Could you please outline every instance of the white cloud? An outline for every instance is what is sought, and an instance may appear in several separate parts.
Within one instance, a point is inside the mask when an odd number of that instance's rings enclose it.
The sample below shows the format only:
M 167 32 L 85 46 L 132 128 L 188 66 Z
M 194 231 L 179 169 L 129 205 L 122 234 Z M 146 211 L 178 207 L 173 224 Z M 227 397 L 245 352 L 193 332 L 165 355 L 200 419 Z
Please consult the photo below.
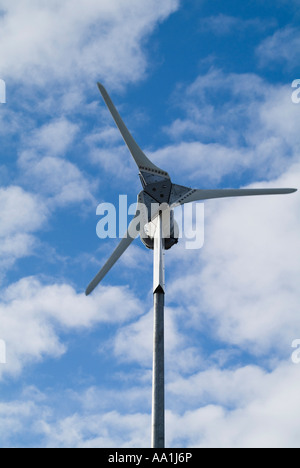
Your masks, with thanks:
M 0 276 L 2 276 L 7 269 L 13 266 L 16 260 L 31 255 L 37 245 L 37 241 L 33 233 L 42 228 L 47 221 L 48 209 L 39 197 L 25 191 L 21 188 L 17 186 L 12 186 L 5 188 L 0 188 Z
M 32 419 L 33 415 L 36 415 L 36 407 L 34 402 L 28 401 L 15 401 L 11 402 L 0 403 L 0 430 L 1 444 L 2 448 L 11 446 L 10 444 L 11 439 L 18 434 L 24 432 L 24 428 L 27 424 L 27 429 Z
M 17 260 L 31 255 L 34 251 L 37 246 L 38 242 L 35 236 L 23 233 L 19 233 L 6 238 L 1 239 L 0 252 L 0 280 L 2 280 L 2 276 L 4 276 L 4 272 L 11 268 Z
M 150 429 L 151 419 L 149 414 L 137 411 L 129 413 L 115 410 L 111 411 L 102 411 L 98 408 L 87 408 L 85 397 L 91 399 L 97 398 L 97 402 L 103 400 L 103 395 L 98 389 L 94 394 L 92 388 L 80 394 L 76 394 L 72 391 L 59 392 L 59 398 L 57 393 L 42 393 L 35 387 L 26 387 L 18 398 L 9 402 L 0 403 L 0 434 L 2 446 L 15 448 L 15 438 L 23 441 L 17 444 L 18 448 L 30 446 L 49 448 L 78 448 L 131 447 L 146 447 L 150 445 Z M 112 392 L 110 396 L 105 393 L 104 398 L 108 398 L 111 406 L 111 401 L 114 396 L 121 400 L 120 392 Z M 126 405 L 127 397 L 132 398 L 133 394 L 125 393 L 122 408 Z M 62 404 L 65 398 L 71 406 Z M 149 394 L 151 400 L 151 388 Z M 72 412 L 74 405 L 76 410 Z
M 193 371 L 202 363 L 202 359 L 199 350 L 193 346 L 189 339 L 184 332 L 184 326 L 182 326 L 182 321 L 185 314 L 181 309 L 177 309 L 166 308 L 165 313 L 165 336 L 166 364 L 169 373 L 178 372 L 188 373 Z M 153 311 L 151 311 L 133 323 L 121 328 L 116 335 L 112 344 L 115 355 L 120 360 L 126 362 L 136 362 L 140 365 L 149 369 L 152 369 L 153 333 Z
M 299 312 L 299 285 L 300 274 L 298 257 L 300 252 L 299 235 L 299 193 L 289 195 L 272 197 L 246 198 L 206 202 L 205 244 L 203 249 L 187 257 L 188 273 L 183 277 L 180 273 L 186 252 L 182 252 L 182 258 L 179 268 L 179 277 L 173 282 L 170 294 L 176 296 L 180 304 L 189 309 L 193 326 L 203 326 L 203 320 L 219 338 L 230 344 L 235 344 L 254 353 L 263 354 L 272 349 L 284 354 L 289 351 L 290 344 L 300 327 Z M 268 183 L 254 184 L 258 187 L 298 186 L 300 165 L 294 165 L 289 172 L 278 180 Z M 172 268 L 177 271 L 176 264 Z
M 145 249 L 140 241 L 139 246 L 134 244 L 128 249 L 124 253 L 120 259 L 127 268 L 133 268 L 136 270 L 143 270 L 149 267 L 149 263 L 151 263 L 152 257 L 151 253 Z
M 275 32 L 274 35 L 269 37 L 263 41 L 257 49 L 257 54 L 260 60 L 261 65 L 268 66 L 272 63 L 282 63 L 292 70 L 298 67 L 298 60 L 300 49 L 300 37 L 299 30 L 290 26 L 286 26 L 286 27 Z
M 251 141 L 255 142 L 258 141 L 261 146 L 265 140 L 270 141 L 273 139 L 282 151 L 286 148 L 286 152 L 290 153 L 293 152 L 296 157 L 296 161 L 299 161 L 300 139 L 297 122 L 299 118 L 299 108 L 293 104 L 291 99 L 293 90 L 290 83 L 287 84 L 289 85 L 272 89 L 268 99 L 263 102 L 258 111 L 261 128 L 257 128 L 257 130 L 252 136 Z M 278 159 L 279 155 L 275 152 L 274 159 Z M 275 143 L 274 146 L 273 152 L 275 148 Z
M 1 106 L 0 119 L 0 130 L 1 140 L 3 141 L 5 137 L 15 134 L 24 128 L 24 121 L 21 115 L 15 112 L 6 104 Z
M 1 329 L 0 331 L 1 339 L 6 342 L 7 358 L 7 364 L 0 368 L 1 374 L 19 374 L 25 364 L 29 362 L 40 361 L 46 356 L 57 357 L 61 356 L 66 350 L 65 346 L 60 342 L 59 331 L 62 327 L 67 330 L 74 329 L 89 328 L 98 323 L 123 323 L 139 315 L 142 307 L 128 289 L 115 287 L 107 288 L 100 287 L 92 297 L 86 298 L 84 294 L 78 294 L 72 287 L 65 284 L 44 286 L 37 278 L 23 278 L 22 280 L 1 291 L 0 314 Z
M 236 29 L 239 26 L 240 22 L 238 18 L 222 14 L 218 14 L 220 15 L 203 18 L 200 21 L 200 32 L 210 32 L 216 35 L 226 35 L 232 33 L 234 28 Z
M 120 132 L 113 123 L 108 128 L 107 123 L 108 115 L 105 111 L 105 117 L 102 117 L 103 125 L 99 125 L 100 130 L 89 135 L 87 135 L 84 141 L 88 148 L 88 156 L 91 163 L 95 166 L 114 176 L 123 181 L 132 181 L 138 182 L 137 187 L 140 192 L 140 185 L 137 176 L 137 169 L 133 159 L 121 136 Z
M 45 197 L 45 203 L 52 208 L 56 206 L 65 206 L 71 203 L 77 203 L 87 201 L 94 201 L 92 192 L 95 187 L 95 181 L 89 181 L 79 168 L 74 163 L 63 158 L 66 154 L 74 145 L 74 141 L 79 132 L 79 127 L 65 118 L 61 118 L 54 120 L 31 132 L 26 139 L 23 151 L 19 154 L 18 163 L 21 173 L 21 180 L 28 184 L 37 191 L 40 195 Z
M 79 127 L 62 116 L 60 119 L 56 119 L 35 130 L 28 139 L 27 146 L 34 148 L 45 156 L 45 152 L 48 156 L 63 156 L 70 147 L 79 131 Z
M 300 136 L 297 128 L 298 108 L 291 101 L 291 86 L 272 86 L 255 74 L 226 74 L 218 70 L 212 69 L 205 76 L 200 76 L 184 91 L 179 87 L 176 93 L 176 104 L 183 110 L 185 117 L 176 119 L 165 131 L 174 140 L 171 144 L 150 154 L 154 161 L 171 172 L 178 168 L 187 180 L 198 180 L 198 188 L 200 183 L 208 185 L 219 183 L 227 176 L 240 179 L 249 170 L 254 178 L 273 178 L 280 175 L 299 159 Z
M 255 74 L 228 74 L 212 68 L 206 75 L 200 76 L 184 90 L 180 85 L 174 95 L 173 101 L 183 112 L 183 117 L 175 119 L 164 131 L 171 138 L 172 143 L 165 147 L 148 153 L 149 158 L 172 174 L 180 167 L 180 174 L 187 179 L 208 184 L 219 183 L 227 176 L 241 176 L 249 171 L 257 177 L 275 177 L 288 167 L 298 156 L 298 149 L 300 145 L 299 133 L 297 128 L 298 108 L 291 101 L 291 86 L 272 86 Z M 91 162 L 99 164 L 107 171 L 119 177 L 132 177 L 132 161 L 124 144 L 117 145 L 118 134 L 113 127 L 87 138 Z
M 38 197 L 32 194 L 25 192 L 22 188 L 15 186 L 0 189 L 0 214 L 1 218 L 0 231 L 0 236 L 3 237 L 12 234 L 28 232 L 32 232 L 40 228 L 44 222 L 47 216 L 47 212 L 44 205 L 43 205 Z
M 217 368 L 206 370 L 184 378 L 177 374 L 167 387 L 166 440 L 168 447 L 243 448 L 297 448 L 299 444 L 299 425 L 298 421 L 299 405 L 298 391 L 300 382 L 299 367 L 289 362 L 280 362 L 270 373 L 257 366 L 248 366 L 222 370 Z M 150 388 L 132 388 L 132 391 L 125 391 L 121 402 L 121 390 L 110 393 L 99 388 L 91 387 L 80 393 L 67 390 L 59 395 L 43 394 L 34 388 L 27 388 L 17 400 L 0 404 L 0 429 L 1 439 L 8 446 L 13 446 L 14 436 L 28 434 L 28 427 L 30 423 L 30 437 L 35 439 L 35 446 L 60 448 L 133 447 L 150 447 L 151 419 L 148 408 L 146 412 L 139 407 L 148 407 L 151 397 Z M 119 409 L 110 411 L 106 409 L 116 402 Z M 62 409 L 61 402 L 65 397 L 70 403 Z
M 212 366 L 212 368 L 194 374 L 188 378 L 178 377 L 167 386 L 167 391 L 176 399 L 178 412 L 184 412 L 200 405 L 204 406 L 209 404 L 220 405 L 228 408 L 238 405 L 242 407 L 251 402 L 257 390 L 261 387 L 266 377 L 267 373 L 258 367 L 252 366 L 248 366 L 235 369 L 220 369 Z
M 92 164 L 99 167 L 108 173 L 118 177 L 119 179 L 128 180 L 137 179 L 136 174 L 136 169 L 134 168 L 134 164 L 132 160 L 132 157 L 123 143 L 121 146 L 117 146 L 106 148 L 102 146 L 95 146 L 90 148 L 89 158 Z
M 3 13 L 0 19 L 0 43 L 1 51 L 0 66 L 3 76 L 7 79 L 11 78 L 32 83 L 48 83 L 55 79 L 67 81 L 109 79 L 111 83 L 118 84 L 139 79 L 144 75 L 147 66 L 143 50 L 143 42 L 153 30 L 158 23 L 162 21 L 178 8 L 179 0 L 167 0 L 163 2 L 156 0 L 132 0 L 129 4 L 119 0 L 80 0 L 75 3 L 70 0 L 43 2 L 32 0 L 20 2 L 11 2 L 7 0 L 1 0 L 0 7 Z
M 177 398 L 184 399 L 185 406 L 201 401 L 204 394 L 204 400 L 211 398 L 215 403 L 210 405 L 198 407 L 187 411 L 182 414 L 167 412 L 168 442 L 172 445 L 186 443 L 188 447 L 223 448 L 297 448 L 299 444 L 299 427 L 297 415 L 299 411 L 298 387 L 300 374 L 296 365 L 286 363 L 282 363 L 271 373 L 262 372 L 260 368 L 250 367 L 242 368 L 235 371 L 209 371 L 193 377 L 190 381 L 178 382 L 177 393 Z
M 150 368 L 152 364 L 152 333 L 153 328 L 152 321 L 152 313 L 150 312 L 134 323 L 122 328 L 117 334 L 113 344 L 114 352 L 117 357 L 123 361 L 128 362 L 136 361 L 143 365 L 147 366 Z
M 99 448 L 110 447 L 128 448 L 133 447 L 140 448 L 149 446 L 150 422 L 150 416 L 147 414 L 121 414 L 115 411 L 102 414 L 89 414 L 85 416 L 75 414 L 60 421 L 53 425 L 45 423 L 40 425 L 47 439 L 47 447 L 62 448 L 66 447 L 81 448 Z
M 258 18 L 244 20 L 235 16 L 230 16 L 221 13 L 215 16 L 206 17 L 200 20 L 200 32 L 208 32 L 220 36 L 245 32 L 254 31 L 258 32 L 263 31 L 274 25 L 274 21 L 262 21 Z
M 94 186 L 83 174 L 76 165 L 66 160 L 58 158 L 50 157 L 34 158 L 32 153 L 28 159 L 28 152 L 21 154 L 19 161 L 21 169 L 23 169 L 23 180 L 28 183 L 29 181 L 42 196 L 46 197 L 45 201 L 50 208 L 57 206 L 65 206 L 69 204 L 90 201 L 95 201 L 92 192 Z
M 244 149 L 234 148 L 227 147 L 216 143 L 208 144 L 204 144 L 200 142 L 181 142 L 181 143 L 170 145 L 149 155 L 150 159 L 157 163 L 171 174 L 175 183 L 185 185 L 186 181 L 193 181 L 193 185 L 197 183 L 199 188 L 199 183 L 207 182 L 216 184 L 220 182 L 224 176 L 230 174 L 235 171 L 242 171 L 249 166 L 249 151 Z M 176 178 L 172 173 L 177 172 L 176 168 L 180 168 L 181 179 Z
M 88 388 L 82 392 L 69 392 L 70 396 L 75 401 L 81 405 L 82 409 L 86 412 L 93 413 L 110 410 L 112 401 L 114 410 L 121 413 L 132 412 L 139 412 L 143 407 L 143 411 L 149 413 L 151 410 L 151 397 L 152 391 L 151 387 L 152 381 L 152 371 L 146 371 L 143 369 L 138 372 L 133 370 L 129 373 L 123 374 L 117 373 L 118 385 L 116 388 L 102 387 L 93 386 Z

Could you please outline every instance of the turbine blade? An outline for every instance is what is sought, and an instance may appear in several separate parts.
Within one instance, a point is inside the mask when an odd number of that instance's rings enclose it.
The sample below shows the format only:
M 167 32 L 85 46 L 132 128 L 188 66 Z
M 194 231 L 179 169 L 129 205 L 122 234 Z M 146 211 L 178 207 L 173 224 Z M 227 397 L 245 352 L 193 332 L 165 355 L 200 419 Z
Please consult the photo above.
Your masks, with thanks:
M 140 171 L 148 171 L 159 175 L 164 177 L 169 178 L 168 173 L 164 171 L 152 163 L 147 157 L 138 145 L 127 128 L 119 114 L 110 97 L 106 90 L 102 84 L 98 83 L 98 87 L 103 98 L 118 128 Z
M 106 275 L 131 244 L 138 235 L 139 233 L 136 229 L 136 215 L 131 222 L 126 233 L 123 238 L 110 257 L 89 285 L 86 290 L 86 296 L 90 295 Z
M 229 197 L 254 196 L 263 195 L 273 195 L 288 194 L 293 193 L 297 191 L 297 189 L 285 188 L 277 188 L 273 189 L 230 189 L 208 190 L 191 190 L 175 201 L 171 206 L 171 208 L 177 206 L 182 205 L 189 202 L 206 200 L 211 199 L 215 199 Z

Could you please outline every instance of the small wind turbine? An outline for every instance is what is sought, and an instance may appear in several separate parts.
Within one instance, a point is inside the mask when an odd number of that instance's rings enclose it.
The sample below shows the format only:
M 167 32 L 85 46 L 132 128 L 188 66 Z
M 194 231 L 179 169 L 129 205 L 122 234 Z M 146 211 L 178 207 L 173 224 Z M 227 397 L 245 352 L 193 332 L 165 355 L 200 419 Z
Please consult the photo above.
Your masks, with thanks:
M 193 189 L 172 183 L 169 174 L 152 163 L 143 152 L 133 138 L 120 116 L 104 87 L 98 82 L 98 86 L 103 98 L 139 169 L 139 174 L 143 189 L 138 196 L 137 211 L 135 216 L 131 222 L 125 235 L 108 260 L 87 288 L 86 295 L 90 294 L 97 286 L 138 235 L 147 248 L 154 250 L 154 273 L 153 277 L 154 311 L 154 336 L 153 369 L 152 410 L 152 448 L 164 448 L 165 442 L 165 425 L 164 380 L 164 299 L 165 291 L 164 268 L 164 251 L 169 249 L 178 242 L 178 227 L 174 217 L 174 207 L 196 201 L 200 201 L 217 198 L 262 195 L 289 194 L 298 190 L 286 188 L 262 189 L 228 189 L 206 190 Z

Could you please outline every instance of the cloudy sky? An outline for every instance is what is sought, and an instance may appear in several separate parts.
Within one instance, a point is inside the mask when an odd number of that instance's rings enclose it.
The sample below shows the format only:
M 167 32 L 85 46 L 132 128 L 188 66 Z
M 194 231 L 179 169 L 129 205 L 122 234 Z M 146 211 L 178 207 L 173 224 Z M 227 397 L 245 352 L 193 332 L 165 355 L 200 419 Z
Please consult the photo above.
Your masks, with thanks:
M 152 342 L 152 256 L 137 239 L 92 297 L 85 298 L 84 289 L 118 242 L 111 239 L 101 240 L 96 237 L 96 208 L 100 202 L 118 203 L 119 194 L 128 195 L 128 204 L 134 203 L 140 187 L 137 170 L 102 101 L 95 82 L 102 81 L 137 141 L 154 162 L 169 172 L 174 182 L 197 188 L 300 187 L 300 93 L 291 84 L 300 77 L 299 0 L 255 0 L 251 2 L 192 0 L 0 0 L 0 78 L 6 82 L 6 104 L 0 104 L 0 340 L 6 344 L 6 364 L 0 364 L 0 447 L 148 447 L 150 443 Z M 300 338 L 300 199 L 298 193 L 287 196 L 210 201 L 205 203 L 205 243 L 201 250 L 185 250 L 183 242 L 167 253 L 166 338 L 166 438 L 169 447 L 300 447 L 300 366 L 292 362 L 293 341 Z

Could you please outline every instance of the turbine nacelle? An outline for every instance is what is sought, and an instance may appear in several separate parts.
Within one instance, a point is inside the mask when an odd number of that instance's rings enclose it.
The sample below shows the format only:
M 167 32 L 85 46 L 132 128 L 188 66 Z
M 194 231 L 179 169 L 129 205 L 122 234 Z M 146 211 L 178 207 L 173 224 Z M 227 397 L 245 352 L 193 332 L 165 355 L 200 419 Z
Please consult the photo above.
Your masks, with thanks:
M 177 223 L 174 218 L 174 210 L 170 208 L 168 204 L 163 204 L 159 206 L 158 214 L 154 218 L 147 223 L 141 227 L 140 238 L 144 245 L 149 249 L 154 250 L 154 240 L 157 233 L 159 216 L 161 213 L 162 223 L 162 237 L 165 250 L 168 250 L 176 244 L 178 243 L 179 235 L 179 228 Z

